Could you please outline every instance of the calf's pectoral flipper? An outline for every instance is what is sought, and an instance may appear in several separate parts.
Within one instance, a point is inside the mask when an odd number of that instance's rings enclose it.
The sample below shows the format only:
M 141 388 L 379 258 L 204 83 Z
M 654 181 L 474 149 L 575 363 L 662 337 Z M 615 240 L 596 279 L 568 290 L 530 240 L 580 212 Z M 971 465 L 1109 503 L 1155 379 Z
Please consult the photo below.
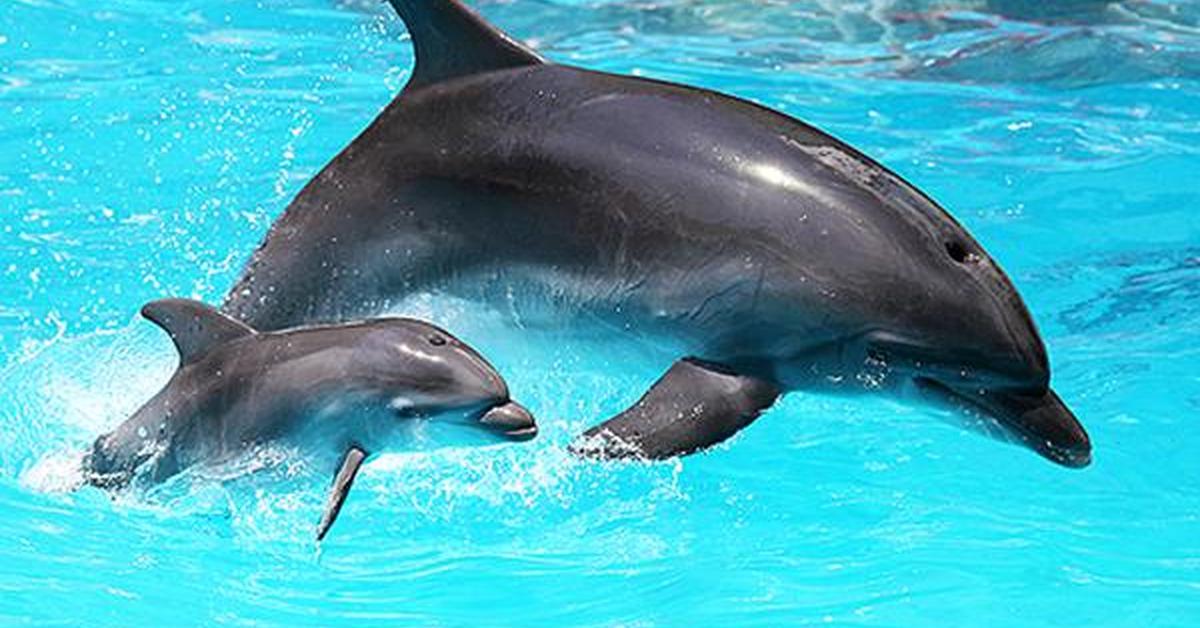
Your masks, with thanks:
M 351 446 L 344 455 L 340 468 L 335 477 L 328 496 L 324 513 L 318 527 L 317 539 L 322 540 L 338 516 L 358 471 L 367 454 L 364 450 L 356 446 Z
M 774 403 L 780 392 L 775 385 L 765 380 L 728 371 L 721 366 L 687 358 L 677 362 L 630 408 L 609 420 L 590 429 L 571 448 L 574 453 L 587 457 L 663 459 L 700 450 L 723 441 L 748 425 Z

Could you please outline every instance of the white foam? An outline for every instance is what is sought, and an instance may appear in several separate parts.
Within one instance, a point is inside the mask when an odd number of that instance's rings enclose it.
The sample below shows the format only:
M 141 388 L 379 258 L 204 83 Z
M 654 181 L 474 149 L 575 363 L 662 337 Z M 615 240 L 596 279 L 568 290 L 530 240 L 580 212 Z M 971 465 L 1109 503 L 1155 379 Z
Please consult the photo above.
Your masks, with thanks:
M 84 482 L 81 463 L 82 453 L 76 450 L 64 450 L 51 453 L 42 458 L 20 475 L 19 482 L 22 487 L 35 491 L 45 493 L 67 493 L 73 491 L 82 486 Z

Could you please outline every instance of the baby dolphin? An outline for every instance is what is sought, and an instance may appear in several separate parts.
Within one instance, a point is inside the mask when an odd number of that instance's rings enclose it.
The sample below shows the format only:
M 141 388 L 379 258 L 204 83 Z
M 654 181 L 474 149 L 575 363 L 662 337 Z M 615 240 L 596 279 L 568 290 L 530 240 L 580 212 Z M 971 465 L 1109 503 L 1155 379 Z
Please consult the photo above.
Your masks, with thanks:
M 141 314 L 166 330 L 180 353 L 180 366 L 163 389 L 115 430 L 98 438 L 82 463 L 86 482 L 102 488 L 122 488 L 138 478 L 157 483 L 195 464 L 222 462 L 257 445 L 295 439 L 310 449 L 313 441 L 342 457 L 318 531 L 322 539 L 336 518 L 357 471 L 369 453 L 387 445 L 402 420 L 432 419 L 456 421 L 496 436 L 516 440 L 532 438 L 537 432 L 535 420 L 525 408 L 510 400 L 506 382 L 480 354 L 450 334 L 430 323 L 404 318 L 381 318 L 328 326 L 308 327 L 260 333 L 204 304 L 191 300 L 167 299 L 146 304 Z

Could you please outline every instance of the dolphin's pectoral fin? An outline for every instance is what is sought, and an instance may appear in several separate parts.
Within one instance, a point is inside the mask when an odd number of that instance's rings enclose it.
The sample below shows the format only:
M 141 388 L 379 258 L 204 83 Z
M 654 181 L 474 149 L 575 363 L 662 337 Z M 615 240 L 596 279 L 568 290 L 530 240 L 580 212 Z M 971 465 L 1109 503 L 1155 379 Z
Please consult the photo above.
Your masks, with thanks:
M 413 89 L 450 79 L 483 72 L 543 63 L 543 59 L 534 51 L 519 43 L 486 22 L 458 0 L 389 0 L 408 28 L 413 43 L 415 55 L 415 68 L 405 89 Z
M 179 353 L 182 364 L 187 364 L 202 357 L 214 346 L 243 336 L 256 334 L 253 329 L 201 302 L 185 299 L 163 299 L 147 303 L 141 310 L 142 316 L 158 325 L 170 335 Z
M 335 477 L 328 496 L 324 513 L 318 527 L 317 536 L 318 542 L 324 538 L 338 516 L 358 471 L 367 454 L 364 450 L 356 446 L 351 446 L 345 453 L 339 470 Z
M 694 452 L 724 441 L 749 424 L 774 403 L 781 392 L 775 385 L 764 380 L 723 370 L 720 366 L 686 358 L 675 363 L 635 405 L 615 417 L 588 430 L 570 449 L 578 455 L 595 458 L 633 458 L 662 459 Z

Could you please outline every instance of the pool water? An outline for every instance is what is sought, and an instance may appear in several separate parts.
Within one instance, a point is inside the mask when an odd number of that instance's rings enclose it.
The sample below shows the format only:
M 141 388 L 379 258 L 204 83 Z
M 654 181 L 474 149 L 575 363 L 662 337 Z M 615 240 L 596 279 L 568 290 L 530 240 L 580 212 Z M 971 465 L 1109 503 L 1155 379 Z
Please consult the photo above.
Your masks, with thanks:
M 502 313 L 430 296 L 405 310 L 443 324 L 488 356 L 541 421 L 542 436 L 527 444 L 390 452 L 368 462 L 331 537 L 318 547 L 312 536 L 329 479 L 292 450 L 265 450 L 227 468 L 188 473 L 149 493 L 112 498 L 94 488 L 71 492 L 73 456 L 136 409 L 171 374 L 176 358 L 166 336 L 136 315 L 144 301 L 183 295 L 218 303 L 271 223 L 305 182 L 368 123 L 404 83 L 413 59 L 402 25 L 381 2 L 338 0 L 7 0 L 0 4 L 0 582 L 0 625 L 333 625 L 338 624 L 655 626 L 660 625 L 1196 625 L 1200 618 L 1200 11 L 1195 1 L 880 0 L 856 2 L 525 0 L 476 2 L 487 17 L 557 61 L 707 86 L 752 99 L 817 124 L 893 168 L 949 207 L 1010 273 L 1038 322 L 1050 352 L 1056 389 L 1090 429 L 1096 462 L 1078 472 L 960 429 L 934 409 L 882 397 L 838 398 L 796 392 L 731 441 L 704 455 L 654 464 L 599 464 L 573 460 L 564 450 L 574 434 L 632 403 L 672 360 L 651 343 L 590 331 L 524 332 Z

